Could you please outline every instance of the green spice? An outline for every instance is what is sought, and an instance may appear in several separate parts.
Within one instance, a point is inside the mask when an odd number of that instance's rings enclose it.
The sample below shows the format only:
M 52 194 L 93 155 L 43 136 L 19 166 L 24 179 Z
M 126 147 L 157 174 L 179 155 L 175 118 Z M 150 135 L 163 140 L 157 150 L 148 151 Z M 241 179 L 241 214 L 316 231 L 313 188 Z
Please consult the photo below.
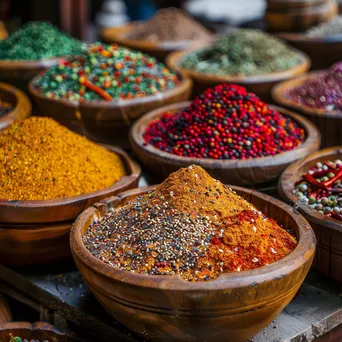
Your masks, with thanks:
M 307 36 L 312 37 L 322 37 L 335 35 L 342 34 L 342 16 L 337 16 L 328 22 L 322 23 L 310 29 L 306 32 Z
M 43 58 L 61 57 L 74 54 L 79 54 L 86 48 L 86 44 L 71 37 L 57 29 L 57 28 L 46 22 L 30 22 L 22 27 L 12 34 L 6 39 L 0 42 L 0 60 L 35 60 Z
M 277 38 L 257 30 L 240 29 L 227 36 L 221 38 L 208 47 L 194 51 L 185 56 L 179 63 L 182 68 L 194 70 L 203 73 L 222 75 L 256 75 L 265 74 L 287 70 L 296 66 L 301 62 L 301 58 L 298 53 Z
M 115 44 L 111 45 L 96 43 L 89 48 L 85 53 L 77 57 L 73 57 L 69 58 L 58 65 L 49 69 L 35 84 L 37 90 L 47 97 L 58 99 L 64 99 L 72 101 L 89 101 L 96 100 L 129 99 L 151 95 L 165 90 L 175 88 L 180 82 L 178 75 L 166 68 L 164 64 L 159 62 L 154 58 L 140 52 L 121 47 Z

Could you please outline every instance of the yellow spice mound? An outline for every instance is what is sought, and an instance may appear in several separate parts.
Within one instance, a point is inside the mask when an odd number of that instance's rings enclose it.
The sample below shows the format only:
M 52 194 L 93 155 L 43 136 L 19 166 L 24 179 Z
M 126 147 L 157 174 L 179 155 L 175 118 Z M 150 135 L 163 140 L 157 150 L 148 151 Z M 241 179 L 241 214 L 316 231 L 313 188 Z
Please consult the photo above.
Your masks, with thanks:
M 119 180 L 126 172 L 122 161 L 119 156 L 77 134 L 72 132 L 52 119 L 39 117 L 32 117 L 14 125 L 0 134 L 0 199 L 19 200 L 43 200 L 70 197 L 88 193 L 109 187 Z

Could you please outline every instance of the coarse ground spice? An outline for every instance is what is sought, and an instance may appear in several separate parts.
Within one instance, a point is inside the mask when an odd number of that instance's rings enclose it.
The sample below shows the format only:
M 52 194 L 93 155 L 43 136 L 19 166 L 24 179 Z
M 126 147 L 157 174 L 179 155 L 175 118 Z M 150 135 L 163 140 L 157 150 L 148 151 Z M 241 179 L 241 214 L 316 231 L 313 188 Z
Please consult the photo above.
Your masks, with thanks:
M 315 38 L 331 36 L 338 35 L 342 34 L 342 16 L 336 16 L 331 20 L 327 22 L 322 23 L 316 26 L 309 29 L 305 34 L 309 37 Z
M 299 198 L 301 203 L 307 205 L 321 213 L 338 220 L 342 221 L 342 161 L 338 159 L 333 161 L 318 162 L 315 167 L 312 168 L 296 182 L 294 192 Z
M 207 40 L 211 39 L 212 35 L 209 30 L 208 30 L 202 25 L 185 12 L 176 8 L 164 8 L 166 9 L 161 9 L 149 20 L 139 25 L 127 35 L 127 38 L 139 40 L 164 41 L 198 40 Z
M 0 98 L 0 118 L 5 115 L 9 113 L 13 108 L 13 105 L 10 103 L 5 101 Z
M 0 60 L 35 60 L 44 58 L 61 57 L 69 55 L 79 54 L 88 46 L 84 43 L 75 39 L 60 31 L 57 28 L 46 22 L 31 22 L 23 26 L 13 33 L 6 40 L 0 40 Z
M 299 104 L 318 109 L 323 109 L 327 111 L 342 111 L 342 62 L 340 62 L 335 64 L 329 69 L 316 77 L 316 78 L 308 80 L 299 86 L 289 90 L 286 95 L 290 99 Z
M 18 123 L 14 124 L 8 129 L 0 133 L 0 192 L 0 198 L 8 200 L 44 200 L 70 197 L 93 192 L 111 186 L 125 174 L 125 169 L 122 161 L 119 156 L 77 134 L 70 131 L 50 118 L 32 117 Z
M 158 93 L 166 90 L 175 88 L 181 81 L 177 74 L 166 68 L 164 64 L 159 62 L 154 58 L 140 52 L 121 47 L 115 44 L 111 45 L 106 45 L 97 43 L 92 46 L 83 54 L 77 57 L 72 57 L 67 59 L 57 66 L 50 68 L 35 84 L 36 89 L 44 95 L 51 98 L 58 99 L 64 99 L 72 101 L 81 101 L 104 100 L 109 101 L 113 99 L 129 99 L 142 97 Z
M 214 279 L 221 273 L 239 272 L 264 266 L 277 261 L 289 254 L 296 247 L 296 239 L 273 220 L 267 218 L 253 206 L 220 182 L 211 178 L 203 169 L 197 166 L 190 166 L 172 174 L 152 192 L 140 197 L 114 212 L 108 214 L 89 227 L 83 237 L 84 246 L 96 257 L 113 267 L 132 272 L 153 275 L 170 275 L 179 274 L 183 279 L 191 281 L 201 281 Z
M 183 68 L 188 69 L 207 74 L 240 76 L 257 75 L 266 74 L 288 70 L 300 64 L 302 60 L 300 56 L 296 51 L 289 47 L 281 40 L 275 37 L 257 30 L 240 29 L 230 34 L 221 38 L 214 42 L 208 47 L 199 49 L 189 53 L 179 61 L 179 66 Z
M 180 156 L 199 158 L 228 159 L 248 159 L 275 155 L 295 148 L 302 143 L 305 137 L 304 129 L 300 127 L 289 117 L 281 115 L 278 111 L 274 110 L 252 93 L 248 93 L 245 88 L 235 85 L 222 84 L 208 89 L 194 100 L 190 106 L 176 113 L 166 112 L 160 119 L 150 122 L 144 134 L 144 141 L 163 151 Z

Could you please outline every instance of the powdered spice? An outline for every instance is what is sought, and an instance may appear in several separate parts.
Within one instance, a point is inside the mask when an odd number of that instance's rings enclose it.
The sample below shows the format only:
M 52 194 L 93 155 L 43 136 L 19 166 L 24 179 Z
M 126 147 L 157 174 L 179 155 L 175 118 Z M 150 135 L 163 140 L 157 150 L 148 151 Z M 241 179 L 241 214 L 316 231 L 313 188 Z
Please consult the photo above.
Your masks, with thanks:
M 14 124 L 8 129 L 0 133 L 0 199 L 15 200 L 43 200 L 70 197 L 88 193 L 112 186 L 116 182 L 126 173 L 124 165 L 119 155 L 108 150 L 69 130 L 50 118 L 31 117 L 21 122 Z
M 289 254 L 296 247 L 296 239 L 273 220 L 267 218 L 252 205 L 218 181 L 213 179 L 199 166 L 190 166 L 170 175 L 167 180 L 150 193 L 140 197 L 113 213 L 106 215 L 96 223 L 90 226 L 83 237 L 84 246 L 95 256 L 104 262 L 114 267 L 132 272 L 153 275 L 171 275 L 178 274 L 184 279 L 191 281 L 201 281 L 214 279 L 221 273 L 238 272 L 257 268 L 277 261 Z

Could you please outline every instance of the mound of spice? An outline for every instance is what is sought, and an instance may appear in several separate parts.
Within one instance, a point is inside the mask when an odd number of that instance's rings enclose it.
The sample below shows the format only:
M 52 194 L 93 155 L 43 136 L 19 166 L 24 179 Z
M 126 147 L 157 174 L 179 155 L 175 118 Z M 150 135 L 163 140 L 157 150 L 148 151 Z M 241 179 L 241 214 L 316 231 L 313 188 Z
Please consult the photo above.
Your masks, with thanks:
M 179 274 L 183 279 L 191 281 L 202 281 L 214 279 L 221 273 L 239 272 L 264 266 L 277 261 L 289 254 L 296 247 L 296 239 L 273 220 L 267 218 L 252 205 L 218 181 L 213 179 L 199 166 L 191 166 L 173 173 L 153 191 L 141 197 L 112 213 L 108 214 L 89 227 L 83 237 L 84 246 L 96 257 L 113 267 L 132 272 L 153 275 L 170 275 Z
M 289 90 L 286 96 L 300 105 L 304 105 L 316 109 L 322 109 L 326 111 L 342 111 L 342 61 L 333 65 L 331 68 L 312 79 L 306 81 L 299 86 Z
M 336 16 L 331 20 L 327 22 L 322 23 L 316 26 L 309 29 L 306 33 L 307 36 L 315 38 L 331 36 L 338 35 L 342 34 L 342 16 Z
M 127 35 L 127 38 L 139 40 L 164 41 L 198 40 L 209 40 L 213 35 L 202 25 L 185 12 L 179 9 L 173 8 L 164 8 L 166 9 L 161 9 L 149 20 L 139 25 Z
M 125 174 L 125 169 L 122 161 L 119 156 L 60 125 L 50 118 L 32 117 L 18 123 L 0 133 L 0 198 L 10 200 L 43 200 L 70 197 L 93 192 L 111 186 Z
M 258 30 L 240 29 L 231 34 L 223 37 L 214 42 L 211 46 L 193 51 L 182 58 L 179 62 L 180 67 L 207 74 L 240 76 L 268 74 L 269 73 L 284 71 L 293 68 L 302 62 L 302 58 L 296 51 L 289 47 L 281 40 Z
M 13 108 L 13 105 L 10 103 L 5 101 L 0 98 L 0 118 L 5 115 L 9 113 Z
M 23 26 L 13 33 L 6 40 L 0 40 L 0 60 L 35 60 L 45 58 L 60 57 L 70 55 L 76 55 L 80 53 L 86 48 L 86 44 L 71 37 L 57 29 L 57 28 L 46 22 L 31 22 Z
M 140 52 L 121 47 L 115 44 L 111 45 L 106 45 L 98 43 L 92 46 L 83 54 L 77 57 L 68 58 L 57 66 L 51 68 L 40 78 L 36 81 L 35 86 L 39 92 L 48 97 L 56 99 L 64 99 L 72 101 L 89 101 L 96 100 L 129 99 L 142 97 L 158 93 L 166 90 L 175 88 L 180 82 L 180 78 L 173 72 L 168 69 L 154 58 Z
M 322 214 L 324 214 L 338 220 L 342 221 L 342 161 L 338 159 L 334 161 L 327 161 L 323 163 L 319 162 L 305 174 L 296 183 L 294 192 L 299 198 L 301 203 L 308 205 Z
M 194 100 L 190 106 L 176 113 L 166 112 L 157 120 L 150 122 L 144 134 L 144 141 L 163 151 L 180 156 L 199 158 L 230 159 L 248 159 L 273 155 L 294 149 L 305 140 L 305 132 L 289 117 L 284 116 L 264 103 L 254 93 L 248 93 L 244 87 L 233 85 L 223 84 L 208 89 Z

